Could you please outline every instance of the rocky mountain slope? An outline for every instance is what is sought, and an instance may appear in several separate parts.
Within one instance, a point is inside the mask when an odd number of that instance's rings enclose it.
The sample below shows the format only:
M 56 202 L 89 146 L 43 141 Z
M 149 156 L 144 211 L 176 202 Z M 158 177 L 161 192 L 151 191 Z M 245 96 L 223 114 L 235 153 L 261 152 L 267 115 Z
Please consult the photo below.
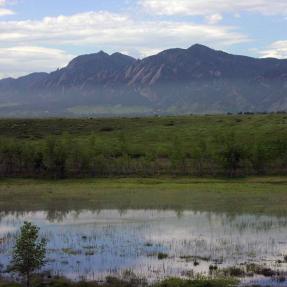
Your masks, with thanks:
M 206 113 L 287 111 L 287 60 L 271 59 L 259 59 L 228 54 L 197 44 L 187 49 L 171 49 L 140 60 L 118 53 L 109 55 L 101 51 L 95 54 L 79 56 L 73 60 L 64 68 L 51 73 L 35 73 L 16 79 L 9 78 L 0 81 L 0 116 L 13 116 L 94 115 L 127 114 L 167 114 Z

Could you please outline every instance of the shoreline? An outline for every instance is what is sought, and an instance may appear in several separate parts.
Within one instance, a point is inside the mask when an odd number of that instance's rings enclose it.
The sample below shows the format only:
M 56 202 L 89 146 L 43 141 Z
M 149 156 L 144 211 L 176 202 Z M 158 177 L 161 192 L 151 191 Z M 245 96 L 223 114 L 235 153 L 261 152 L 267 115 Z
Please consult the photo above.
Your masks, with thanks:
M 266 214 L 280 216 L 286 216 L 287 194 L 287 177 L 251 177 L 240 179 L 172 178 L 122 178 L 57 180 L 5 179 L 0 179 L 0 209 L 7 212 L 12 211 L 22 211 L 75 210 L 118 209 L 122 210 L 131 209 L 167 209 L 179 211 L 185 210 L 204 211 L 222 213 L 235 213 Z

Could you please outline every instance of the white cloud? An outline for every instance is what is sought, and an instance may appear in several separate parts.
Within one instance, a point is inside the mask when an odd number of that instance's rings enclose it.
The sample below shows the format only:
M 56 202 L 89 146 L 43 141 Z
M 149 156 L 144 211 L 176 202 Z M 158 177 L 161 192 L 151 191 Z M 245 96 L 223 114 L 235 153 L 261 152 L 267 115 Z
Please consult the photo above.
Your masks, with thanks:
M 216 24 L 220 22 L 223 18 L 220 14 L 212 14 L 214 15 L 209 15 L 205 17 L 209 24 Z
M 15 14 L 12 10 L 3 8 L 0 8 L 0 16 L 4 16 L 13 15 Z
M 49 48 L 30 46 L 17 46 L 19 47 L 4 48 L 0 48 L 0 64 L 1 68 L 0 75 L 1 78 L 8 77 L 18 77 L 32 72 L 39 71 L 51 71 L 66 65 L 75 55 L 66 54 L 63 50 Z
M 11 10 L 6 8 L 1 8 L 2 5 L 3 7 L 6 3 L 6 0 L 0 0 L 0 17 L 3 16 L 7 16 L 16 14 L 14 13 L 15 12 Z
M 92 44 L 98 47 L 112 47 L 118 50 L 132 48 L 151 48 L 151 49 L 163 47 L 183 46 L 202 41 L 209 44 L 220 43 L 224 46 L 244 42 L 249 38 L 240 33 L 233 27 L 214 25 L 203 25 L 186 22 L 162 21 L 144 21 L 136 20 L 129 16 L 125 15 L 106 12 L 89 12 L 69 16 L 47 17 L 39 21 L 0 21 L 0 40 L 7 45 L 14 44 L 27 44 L 32 43 L 41 44 L 64 45 L 69 44 L 77 46 Z
M 271 44 L 267 49 L 260 52 L 259 53 L 261 57 L 266 58 L 270 57 L 272 58 L 276 58 L 287 59 L 287 40 L 282 40 L 284 41 L 277 41 Z
M 141 58 L 147 57 L 148 56 L 157 54 L 163 50 L 164 49 L 156 48 L 143 48 L 139 50 L 139 54 Z
M 157 20 L 150 21 L 144 20 L 139 20 L 127 15 L 107 12 L 88 12 L 69 16 L 47 17 L 37 21 L 28 20 L 20 21 L 0 21 L 0 41 L 2 44 L 2 51 L 6 52 L 9 49 L 13 49 L 14 53 L 9 56 L 18 60 L 20 51 L 8 47 L 28 47 L 32 46 L 37 47 L 56 47 L 60 48 L 69 45 L 77 48 L 82 47 L 93 46 L 95 51 L 102 49 L 108 52 L 121 51 L 126 51 L 131 55 L 138 57 L 147 56 L 164 49 L 175 47 L 188 47 L 197 42 L 221 49 L 231 45 L 244 42 L 250 40 L 247 36 L 241 33 L 234 27 L 220 25 L 198 24 L 187 22 L 180 22 Z M 27 56 L 27 66 L 30 66 L 29 71 L 42 71 L 49 70 L 55 66 L 62 65 L 69 57 L 59 50 L 42 48 L 41 53 L 34 53 L 30 48 L 26 50 L 21 48 L 23 56 L 20 61 L 25 61 L 25 52 Z M 7 70 L 5 74 L 17 75 L 24 74 L 23 67 L 15 65 L 10 65 L 10 72 Z M 5 53 L 0 53 L 0 62 L 7 61 Z M 28 62 L 36 59 L 32 67 Z M 50 53 L 53 51 L 58 51 L 55 53 Z
M 287 0 L 242 0 L 238 1 L 232 0 L 139 0 L 139 3 L 147 10 L 154 13 L 161 15 L 209 15 L 227 13 L 239 13 L 243 11 L 259 13 L 265 15 L 287 15 Z

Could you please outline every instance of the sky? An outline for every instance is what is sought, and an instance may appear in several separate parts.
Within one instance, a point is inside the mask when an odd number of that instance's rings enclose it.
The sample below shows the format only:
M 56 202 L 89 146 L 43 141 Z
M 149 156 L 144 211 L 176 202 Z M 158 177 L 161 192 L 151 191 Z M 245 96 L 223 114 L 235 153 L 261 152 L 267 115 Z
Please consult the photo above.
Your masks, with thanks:
M 78 55 L 98 52 L 102 50 L 108 53 L 121 52 L 137 58 L 142 58 L 170 48 L 187 48 L 194 44 L 199 43 L 213 48 L 231 53 L 257 57 L 268 57 L 287 58 L 287 0 L 137 0 L 0 0 L 0 78 L 11 77 L 18 77 L 30 73 L 43 71 L 48 72 L 65 66 L 72 59 Z

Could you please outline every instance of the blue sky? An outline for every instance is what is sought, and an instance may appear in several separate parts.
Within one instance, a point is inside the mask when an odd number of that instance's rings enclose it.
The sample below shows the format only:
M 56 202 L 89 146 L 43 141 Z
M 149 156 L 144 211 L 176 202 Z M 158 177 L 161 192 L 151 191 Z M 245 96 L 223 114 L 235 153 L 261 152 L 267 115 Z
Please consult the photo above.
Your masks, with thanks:
M 156 53 L 164 49 L 175 47 L 186 48 L 196 43 L 204 44 L 216 49 L 223 50 L 232 53 L 260 57 L 270 57 L 287 58 L 287 0 L 242 0 L 238 1 L 230 0 L 0 0 L 0 78 L 11 76 L 16 77 L 38 71 L 51 71 L 59 67 L 65 66 L 76 55 L 96 52 L 102 50 L 111 53 L 118 51 L 140 58 Z

